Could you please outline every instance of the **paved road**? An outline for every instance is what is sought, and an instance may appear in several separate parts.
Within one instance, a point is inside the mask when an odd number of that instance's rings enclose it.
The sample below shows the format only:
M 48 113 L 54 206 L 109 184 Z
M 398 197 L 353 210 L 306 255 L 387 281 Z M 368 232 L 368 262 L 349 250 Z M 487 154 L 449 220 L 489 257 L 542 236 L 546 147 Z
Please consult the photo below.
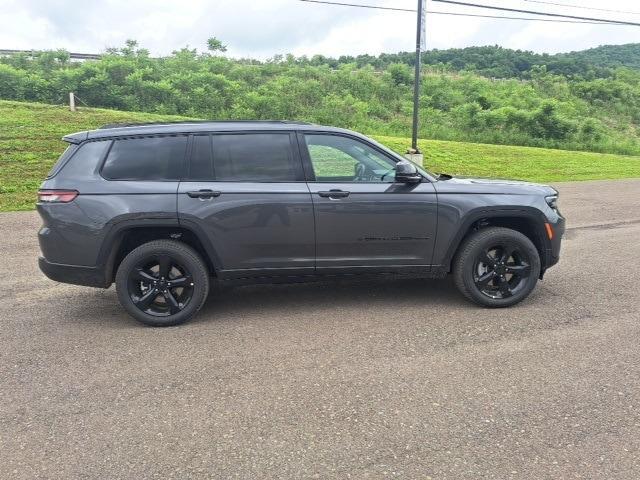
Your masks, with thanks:
M 410 280 L 238 288 L 212 296 L 196 321 L 175 329 L 143 328 L 129 319 L 118 305 L 115 292 L 60 285 L 43 278 L 35 266 L 37 217 L 32 213 L 0 214 L 0 250 L 5 267 L 0 277 L 0 478 L 387 478 L 640 478 L 640 181 L 561 184 L 561 207 L 570 222 L 562 259 L 524 304 L 507 310 L 485 310 L 465 303 L 449 282 Z

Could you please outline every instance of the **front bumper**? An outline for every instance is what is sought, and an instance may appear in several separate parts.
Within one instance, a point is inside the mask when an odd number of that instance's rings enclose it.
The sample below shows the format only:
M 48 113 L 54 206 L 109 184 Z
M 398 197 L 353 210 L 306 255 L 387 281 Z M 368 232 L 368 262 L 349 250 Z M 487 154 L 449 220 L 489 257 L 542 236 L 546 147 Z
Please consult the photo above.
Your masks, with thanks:
M 58 264 L 49 262 L 43 257 L 39 257 L 38 262 L 40 270 L 50 279 L 59 282 L 92 287 L 104 288 L 108 288 L 110 284 L 106 281 L 106 277 L 103 270 L 93 267 Z
M 558 216 L 555 223 L 550 223 L 553 231 L 553 238 L 549 240 L 548 247 L 546 253 L 546 257 L 543 268 L 543 271 L 559 262 L 562 239 L 566 229 L 566 221 L 564 217 Z

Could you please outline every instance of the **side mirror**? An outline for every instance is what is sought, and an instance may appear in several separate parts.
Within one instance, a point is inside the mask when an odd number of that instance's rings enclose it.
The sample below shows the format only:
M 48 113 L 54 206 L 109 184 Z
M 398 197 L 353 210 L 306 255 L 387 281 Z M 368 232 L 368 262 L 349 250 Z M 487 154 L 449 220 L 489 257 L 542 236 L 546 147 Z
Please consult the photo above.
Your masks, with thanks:
M 418 171 L 415 165 L 408 161 L 403 160 L 396 163 L 395 172 L 395 181 L 398 183 L 404 183 L 411 184 L 420 183 L 423 179 L 421 174 Z

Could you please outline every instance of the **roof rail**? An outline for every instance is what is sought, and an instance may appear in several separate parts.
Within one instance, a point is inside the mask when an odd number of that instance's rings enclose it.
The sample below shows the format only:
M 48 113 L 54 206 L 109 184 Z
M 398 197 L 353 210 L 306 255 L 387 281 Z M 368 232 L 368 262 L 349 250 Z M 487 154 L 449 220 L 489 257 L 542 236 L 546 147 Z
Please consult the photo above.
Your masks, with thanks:
M 277 120 L 186 120 L 184 121 L 170 121 L 164 122 L 160 121 L 156 122 L 126 123 L 116 123 L 106 124 L 98 128 L 101 129 L 105 129 L 144 126 L 161 125 L 198 124 L 207 124 L 236 123 L 254 123 L 277 124 L 286 124 L 309 125 L 312 123 L 299 121 Z

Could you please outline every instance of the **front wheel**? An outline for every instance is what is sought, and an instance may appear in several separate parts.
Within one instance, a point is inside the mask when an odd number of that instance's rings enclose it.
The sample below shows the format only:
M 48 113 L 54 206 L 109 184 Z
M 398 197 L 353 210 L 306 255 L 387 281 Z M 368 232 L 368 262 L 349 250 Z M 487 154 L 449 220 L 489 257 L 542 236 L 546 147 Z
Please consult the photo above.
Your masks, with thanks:
M 180 242 L 165 240 L 158 240 L 146 243 L 136 248 L 125 257 L 119 266 L 116 277 L 116 289 L 121 304 L 130 315 L 140 322 L 152 326 L 171 326 L 186 322 L 198 312 L 206 300 L 209 290 L 209 275 L 206 265 L 197 253 L 190 247 Z
M 488 307 L 507 307 L 515 304 L 526 298 L 536 285 L 540 272 L 541 264 L 538 251 L 530 239 L 520 232 L 506 228 L 490 227 L 474 233 L 464 241 L 454 261 L 453 272 L 456 285 L 463 295 L 475 303 Z

